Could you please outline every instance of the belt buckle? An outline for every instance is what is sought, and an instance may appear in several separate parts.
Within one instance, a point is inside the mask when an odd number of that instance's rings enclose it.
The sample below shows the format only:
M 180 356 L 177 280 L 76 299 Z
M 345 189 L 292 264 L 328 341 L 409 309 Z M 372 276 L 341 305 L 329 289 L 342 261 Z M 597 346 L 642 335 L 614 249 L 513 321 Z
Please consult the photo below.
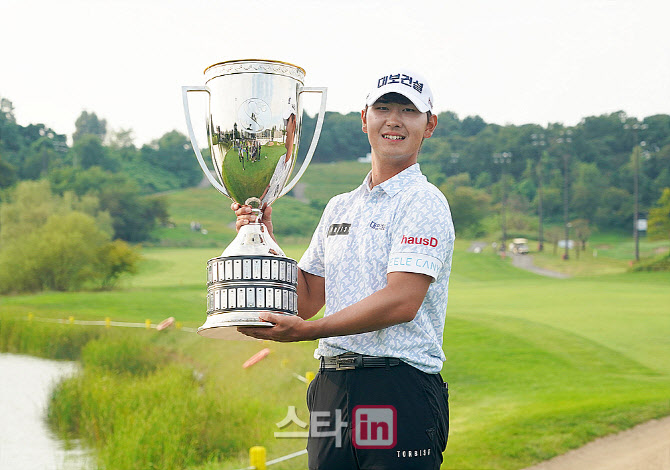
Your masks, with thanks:
M 358 355 L 342 355 L 335 357 L 336 366 L 335 371 L 352 370 L 362 366 L 362 356 Z

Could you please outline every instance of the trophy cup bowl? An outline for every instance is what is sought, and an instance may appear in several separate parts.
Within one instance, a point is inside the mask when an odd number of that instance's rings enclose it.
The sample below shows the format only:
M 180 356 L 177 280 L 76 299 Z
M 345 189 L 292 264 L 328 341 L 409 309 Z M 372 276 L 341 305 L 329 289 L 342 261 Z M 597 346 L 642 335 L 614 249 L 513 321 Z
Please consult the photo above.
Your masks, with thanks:
M 297 262 L 287 257 L 267 232 L 261 222 L 262 209 L 290 191 L 300 178 L 311 161 L 322 128 L 326 101 L 326 88 L 308 88 L 303 86 L 305 70 L 289 63 L 269 60 L 234 60 L 217 63 L 204 70 L 206 86 L 182 86 L 182 95 L 189 136 L 197 159 L 206 177 L 219 192 L 242 205 L 250 205 L 258 220 L 242 227 L 233 241 L 220 256 L 207 261 L 207 319 L 197 332 L 202 336 L 227 339 L 239 336 L 234 327 L 269 327 L 272 323 L 259 320 L 258 314 L 264 311 L 285 315 L 297 315 Z M 206 123 L 209 147 L 216 180 L 205 163 L 192 128 L 188 98 L 188 92 L 204 92 L 210 96 Z M 304 93 L 320 93 L 321 106 L 313 138 L 305 158 L 297 174 L 290 180 L 297 159 L 303 110 Z

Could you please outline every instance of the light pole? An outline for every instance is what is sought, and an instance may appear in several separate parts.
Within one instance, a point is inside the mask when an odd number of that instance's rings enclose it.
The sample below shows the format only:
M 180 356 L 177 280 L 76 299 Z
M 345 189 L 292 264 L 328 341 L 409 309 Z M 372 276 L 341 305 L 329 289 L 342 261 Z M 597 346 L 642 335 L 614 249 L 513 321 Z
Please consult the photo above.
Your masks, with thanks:
M 640 124 L 636 122 L 632 124 L 624 123 L 624 129 L 632 129 L 634 133 L 634 145 L 633 149 L 634 171 L 634 216 L 633 233 L 635 249 L 635 260 L 637 263 L 640 259 L 639 254 L 639 232 L 638 228 L 639 210 L 639 187 L 640 157 L 641 149 L 647 144 L 643 140 L 641 143 L 638 139 L 638 131 L 647 129 L 649 127 L 645 124 Z
M 563 257 L 564 261 L 569 259 L 569 230 L 570 226 L 568 221 L 569 205 L 569 152 L 563 152 L 564 176 L 564 187 L 563 192 L 564 214 L 565 240 L 565 251 Z M 555 141 L 559 144 L 570 144 L 572 140 L 571 136 L 572 132 L 570 129 L 559 132 L 559 138 Z
M 493 154 L 493 160 L 495 164 L 501 164 L 502 198 L 501 227 L 502 229 L 502 243 L 501 250 L 504 255 L 506 252 L 506 241 L 507 237 L 506 230 L 506 201 L 507 197 L 506 190 L 506 178 L 505 167 L 511 163 L 512 153 L 510 152 L 504 152 L 500 153 Z
M 539 253 L 543 251 L 543 203 L 542 180 L 542 157 L 544 150 L 542 150 L 546 145 L 545 135 L 541 133 L 533 133 L 531 136 L 531 141 L 533 146 L 540 147 L 540 154 L 536 168 L 536 171 L 538 183 L 538 215 L 539 219 L 538 248 Z

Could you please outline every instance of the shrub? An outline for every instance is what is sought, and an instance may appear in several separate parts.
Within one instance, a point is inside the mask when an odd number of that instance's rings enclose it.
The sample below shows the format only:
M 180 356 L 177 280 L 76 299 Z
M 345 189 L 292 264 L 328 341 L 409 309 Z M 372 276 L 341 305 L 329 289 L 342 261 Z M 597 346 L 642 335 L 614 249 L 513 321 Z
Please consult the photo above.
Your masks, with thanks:
M 18 186 L 11 201 L 3 204 L 0 210 L 0 293 L 40 291 L 49 289 L 62 291 L 78 289 L 86 285 L 100 285 L 106 288 L 111 287 L 123 272 L 133 272 L 139 257 L 127 244 L 120 242 L 110 242 L 109 215 L 105 212 L 96 212 L 98 204 L 90 196 L 81 200 L 69 193 L 61 197 L 52 194 L 47 182 L 26 182 Z

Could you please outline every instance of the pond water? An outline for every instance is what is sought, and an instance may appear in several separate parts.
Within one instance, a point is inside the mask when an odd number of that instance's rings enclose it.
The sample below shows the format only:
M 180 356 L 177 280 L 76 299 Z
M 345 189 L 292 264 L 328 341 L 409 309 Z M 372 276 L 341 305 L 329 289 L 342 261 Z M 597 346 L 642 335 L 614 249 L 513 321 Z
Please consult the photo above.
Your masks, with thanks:
M 49 360 L 28 356 L 2 353 L 0 359 L 0 469 L 43 470 L 79 470 L 91 467 L 92 458 L 80 446 L 66 448 L 63 442 L 53 435 L 46 424 L 46 409 L 51 391 L 60 379 L 77 371 L 77 366 L 75 362 Z

